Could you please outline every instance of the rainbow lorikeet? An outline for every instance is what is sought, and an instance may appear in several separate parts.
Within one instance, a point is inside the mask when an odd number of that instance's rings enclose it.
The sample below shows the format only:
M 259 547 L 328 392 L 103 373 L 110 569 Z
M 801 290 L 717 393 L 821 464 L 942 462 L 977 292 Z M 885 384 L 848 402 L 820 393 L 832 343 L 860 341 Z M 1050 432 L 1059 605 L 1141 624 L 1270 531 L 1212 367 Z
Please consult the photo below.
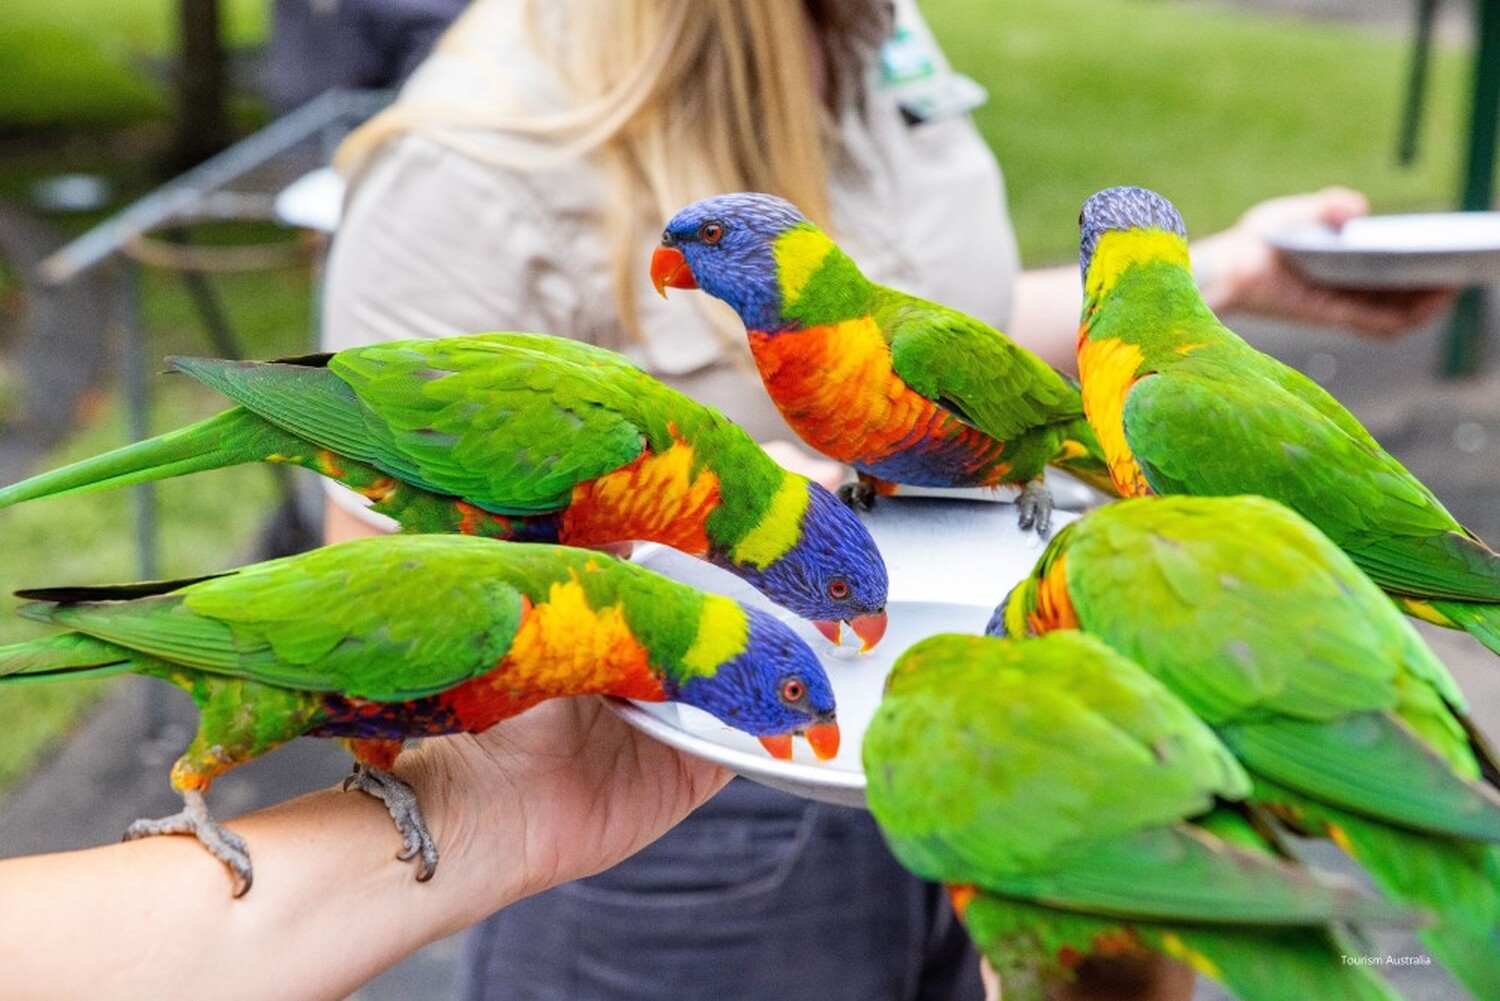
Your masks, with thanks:
M 686 207 L 669 221 L 651 263 L 656 288 L 699 288 L 733 307 L 746 328 L 752 353 L 769 393 L 794 431 L 815 450 L 854 467 L 861 481 L 852 498 L 862 505 L 902 484 L 946 488 L 1020 484 L 1021 525 L 1047 534 L 1053 504 L 1041 478 L 1050 463 L 1112 492 L 1103 455 L 1085 419 L 1077 386 L 985 323 L 954 310 L 869 281 L 851 259 L 789 202 L 765 194 L 743 193 L 708 198 Z
M 836 643 L 844 621 L 871 647 L 884 635 L 888 573 L 865 526 L 823 487 L 782 468 L 727 417 L 661 384 L 617 353 L 576 341 L 540 334 L 494 333 L 441 339 L 389 342 L 272 363 L 176 358 L 172 366 L 232 398 L 239 406 L 190 426 L 0 489 L 0 505 L 108 486 L 121 486 L 249 462 L 291 463 L 312 469 L 360 492 L 410 532 L 448 532 L 585 546 L 640 539 L 663 543 L 733 571 L 773 600 L 816 623 Z
M 683 585 L 629 563 L 587 550 L 442 535 L 395 535 L 357 540 L 196 580 L 22 591 L 22 615 L 70 629 L 63 634 L 0 648 L 0 684 L 132 672 L 161 678 L 190 693 L 200 709 L 199 731 L 170 774 L 186 805 L 176 816 L 133 824 L 126 837 L 191 832 L 234 873 L 237 896 L 249 889 L 253 871 L 244 841 L 211 818 L 203 796 L 216 776 L 301 735 L 342 739 L 357 763 L 349 782 L 386 802 L 405 842 L 402 859 L 418 858 L 418 879 L 430 878 L 438 858 L 412 789 L 388 771 L 409 737 L 481 731 L 546 699 L 567 695 L 606 694 L 648 701 L 676 700 L 705 710 L 731 726 L 762 738 L 773 755 L 791 756 L 790 735 L 804 733 L 819 757 L 831 757 L 839 746 L 834 697 L 818 658 L 789 626 L 766 613 Z
M 1199 295 L 1190 267 L 1185 227 L 1174 205 L 1154 192 L 1128 187 L 1102 191 L 1088 200 L 1080 217 L 1085 294 L 1078 350 L 1085 410 L 1104 448 L 1115 483 L 1123 495 L 1184 494 L 1203 496 L 1262 494 L 1288 505 L 1317 526 L 1411 614 L 1445 626 L 1464 629 L 1500 654 L 1500 555 L 1459 524 L 1425 485 L 1388 454 L 1341 404 L 1308 377 L 1251 347 L 1216 318 Z
M 948 634 L 922 640 L 899 657 L 862 744 L 869 807 L 897 860 L 921 878 L 948 884 L 966 929 L 1000 974 L 1006 999 L 1040 997 L 1043 988 L 1072 979 L 1088 953 L 1123 962 L 1157 952 L 1186 962 L 1246 999 L 1395 997 L 1369 970 L 1342 965 L 1339 954 L 1354 952 L 1330 926 L 1333 922 L 1400 920 L 1393 904 L 1276 857 L 1277 849 L 1236 804 L 1251 790 L 1249 777 L 1211 731 L 1157 681 L 1105 644 L 1079 633 L 1060 633 L 1036 639 L 1008 640 Z
M 1434 911 L 1441 920 L 1420 933 L 1433 955 L 1481 997 L 1500 997 L 1500 766 L 1468 715 L 1464 697 L 1444 667 L 1398 610 L 1346 555 L 1301 516 L 1263 497 L 1144 498 L 1108 505 L 1063 528 L 1046 548 L 1035 569 L 999 608 L 989 630 L 1017 636 L 1070 628 L 1096 636 L 1152 674 L 1215 730 L 1255 780 L 1254 799 L 1306 834 L 1328 837 L 1356 859 L 1390 897 Z

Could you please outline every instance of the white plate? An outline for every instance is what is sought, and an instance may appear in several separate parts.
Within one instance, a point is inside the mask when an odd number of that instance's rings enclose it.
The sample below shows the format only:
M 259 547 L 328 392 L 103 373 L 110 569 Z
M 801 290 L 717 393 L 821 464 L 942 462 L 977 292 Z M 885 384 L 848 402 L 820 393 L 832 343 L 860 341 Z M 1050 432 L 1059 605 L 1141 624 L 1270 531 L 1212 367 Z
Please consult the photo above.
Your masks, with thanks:
M 839 755 L 827 762 L 818 762 L 804 740 L 795 740 L 792 761 L 773 759 L 753 737 L 727 727 L 707 714 L 686 706 L 609 699 L 608 704 L 630 724 L 679 750 L 719 763 L 757 782 L 815 800 L 863 808 L 865 781 L 860 761 L 860 746 L 866 726 L 880 699 L 886 674 L 899 655 L 917 640 L 941 632 L 981 633 L 999 600 L 1032 568 L 1045 543 L 1017 526 L 1015 506 L 991 501 L 883 498 L 863 518 L 881 550 L 891 577 L 888 630 L 880 644 L 866 656 L 856 653 L 857 639 L 845 629 L 844 646 L 835 649 L 809 624 L 774 606 L 733 575 L 652 543 L 638 546 L 634 560 L 662 574 L 779 613 L 819 654 L 834 688 L 841 739 Z M 1056 510 L 1054 530 L 1076 517 Z
M 1269 237 L 1270 244 L 1288 255 L 1298 268 L 1317 281 L 1337 286 L 1396 289 L 1459 286 L 1500 282 L 1500 212 L 1453 212 L 1361 217 L 1351 220 L 1339 229 L 1319 224 L 1295 228 Z
M 787 761 L 771 758 L 754 737 L 730 728 L 702 710 L 674 703 L 639 703 L 618 699 L 608 700 L 612 708 L 634 726 L 670 746 L 717 763 L 768 786 L 829 803 L 864 808 L 865 779 L 860 760 L 863 733 L 880 699 L 885 678 L 900 653 L 919 639 L 941 632 L 982 633 L 993 608 L 975 605 L 897 601 L 888 604 L 889 628 L 882 642 L 870 653 L 861 655 L 853 645 L 835 648 L 803 620 L 788 619 L 789 623 L 818 653 L 834 688 L 840 731 L 840 751 L 832 760 L 817 762 L 805 740 L 794 739 L 794 759 Z

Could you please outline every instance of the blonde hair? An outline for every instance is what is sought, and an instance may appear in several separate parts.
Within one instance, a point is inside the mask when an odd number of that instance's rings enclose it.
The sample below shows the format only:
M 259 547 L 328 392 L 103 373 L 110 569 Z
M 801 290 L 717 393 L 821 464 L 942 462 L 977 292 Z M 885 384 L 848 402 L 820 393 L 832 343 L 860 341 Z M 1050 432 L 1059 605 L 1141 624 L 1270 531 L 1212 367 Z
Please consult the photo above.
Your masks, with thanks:
M 633 337 L 641 337 L 634 290 L 642 268 L 640 238 L 692 200 L 727 191 L 754 190 L 776 193 L 798 205 L 812 220 L 828 226 L 827 163 L 834 123 L 813 76 L 812 39 L 822 38 L 833 101 L 848 83 L 840 78 L 838 56 L 848 40 L 830 36 L 867 33 L 871 26 L 855 23 L 844 0 L 478 0 L 443 38 L 437 52 L 463 61 L 492 83 L 483 105 L 401 101 L 352 134 L 335 159 L 341 169 L 352 174 L 382 142 L 405 132 L 423 131 L 483 159 L 514 169 L 539 170 L 573 156 L 596 156 L 607 183 L 602 220 L 611 251 L 612 275 L 623 328 Z M 526 111 L 526 99 L 473 41 L 471 27 L 489 3 L 526 3 L 524 18 L 532 47 L 553 65 L 573 104 L 549 114 Z M 506 134 L 520 141 L 502 144 L 465 143 L 465 131 Z

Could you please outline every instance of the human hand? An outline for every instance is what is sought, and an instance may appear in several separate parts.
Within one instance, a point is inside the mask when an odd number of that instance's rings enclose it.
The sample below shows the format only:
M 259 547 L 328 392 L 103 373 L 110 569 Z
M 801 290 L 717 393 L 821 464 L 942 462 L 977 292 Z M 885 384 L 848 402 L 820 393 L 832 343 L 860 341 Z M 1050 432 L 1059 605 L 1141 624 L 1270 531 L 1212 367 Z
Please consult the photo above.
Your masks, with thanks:
M 575 697 L 549 700 L 480 734 L 434 739 L 403 755 L 396 769 L 417 789 L 443 856 L 434 883 L 448 872 L 461 873 L 474 901 L 473 914 L 455 916 L 455 930 L 527 895 L 607 869 L 656 839 L 725 785 L 733 773 L 714 764 L 681 753 L 646 736 L 624 722 L 597 698 Z
M 1193 265 L 1206 301 L 1218 313 L 1244 312 L 1324 326 L 1340 327 L 1379 337 L 1398 335 L 1431 320 L 1452 302 L 1456 289 L 1392 290 L 1341 288 L 1315 282 L 1295 269 L 1284 255 L 1266 243 L 1268 236 L 1297 225 L 1318 222 L 1336 226 L 1370 211 L 1365 195 L 1347 188 L 1329 187 L 1316 192 L 1270 199 L 1249 208 L 1233 227 L 1192 244 Z
M 846 471 L 842 465 L 816 456 L 797 445 L 783 439 L 760 443 L 765 452 L 785 469 L 804 476 L 831 490 L 835 490 L 846 479 Z

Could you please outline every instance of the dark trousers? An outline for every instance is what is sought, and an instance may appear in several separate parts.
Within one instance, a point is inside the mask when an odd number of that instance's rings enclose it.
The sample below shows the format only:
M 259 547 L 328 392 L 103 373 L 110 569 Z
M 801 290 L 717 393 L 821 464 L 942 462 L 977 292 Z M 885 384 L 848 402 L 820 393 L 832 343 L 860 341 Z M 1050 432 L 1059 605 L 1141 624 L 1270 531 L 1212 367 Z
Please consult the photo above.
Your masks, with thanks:
M 951 910 L 944 890 L 911 877 L 892 859 L 868 813 L 800 799 L 739 779 L 655 844 L 603 874 L 562 886 L 513 905 L 476 926 L 470 936 L 465 997 L 474 1001 L 813 1001 L 981 1001 L 978 958 Z

